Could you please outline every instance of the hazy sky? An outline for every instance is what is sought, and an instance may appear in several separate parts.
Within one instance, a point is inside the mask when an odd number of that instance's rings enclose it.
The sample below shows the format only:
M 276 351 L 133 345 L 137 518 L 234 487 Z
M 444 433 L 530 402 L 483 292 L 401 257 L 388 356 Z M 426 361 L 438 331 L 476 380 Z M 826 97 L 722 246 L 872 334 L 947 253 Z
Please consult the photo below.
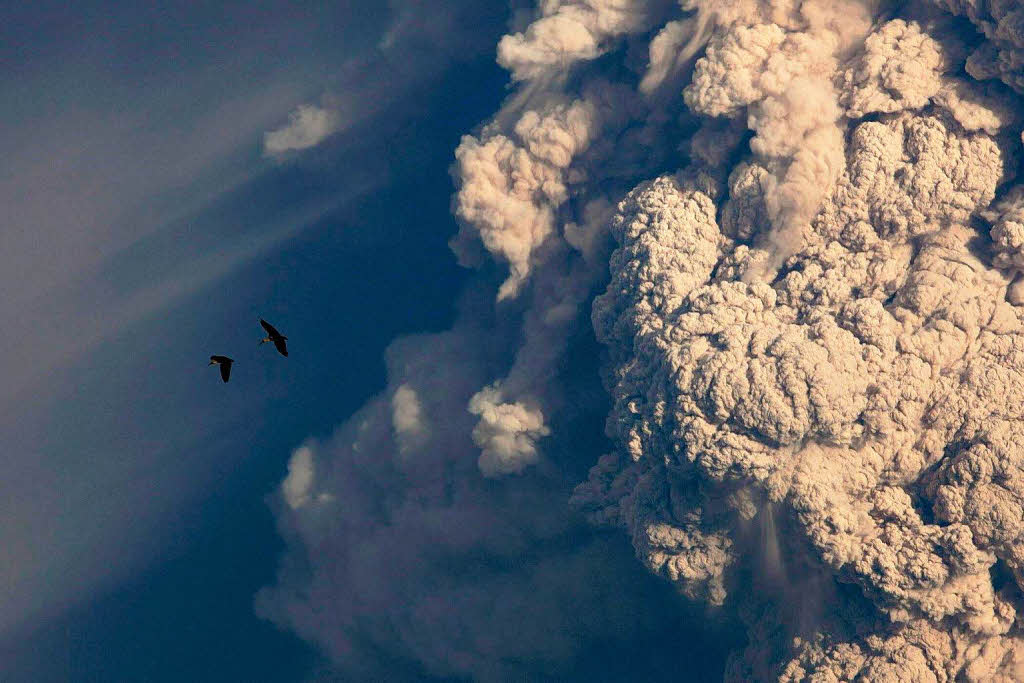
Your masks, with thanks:
M 5 209 L 0 246 L 5 381 L 0 394 L 5 473 L 0 484 L 0 679 L 15 680 L 302 680 L 317 660 L 304 644 L 252 615 L 252 595 L 271 578 L 280 544 L 263 498 L 282 479 L 290 449 L 311 435 L 324 434 L 383 384 L 382 350 L 395 334 L 446 326 L 462 276 L 445 244 L 455 227 L 448 211 L 451 153 L 460 136 L 498 106 L 506 80 L 489 51 L 504 25 L 505 7 L 453 12 L 454 29 L 467 32 L 456 74 L 451 55 L 403 27 L 417 3 L 288 3 L 33 3 L 6 10 L 0 26 L 0 149 L 0 202 Z M 283 157 L 265 154 L 263 134 L 289 125 L 289 114 L 302 104 L 333 108 L 332 136 L 313 151 Z M 288 333 L 293 351 L 287 363 L 257 346 L 262 315 Z M 226 353 L 238 360 L 229 386 L 205 362 L 211 353 Z

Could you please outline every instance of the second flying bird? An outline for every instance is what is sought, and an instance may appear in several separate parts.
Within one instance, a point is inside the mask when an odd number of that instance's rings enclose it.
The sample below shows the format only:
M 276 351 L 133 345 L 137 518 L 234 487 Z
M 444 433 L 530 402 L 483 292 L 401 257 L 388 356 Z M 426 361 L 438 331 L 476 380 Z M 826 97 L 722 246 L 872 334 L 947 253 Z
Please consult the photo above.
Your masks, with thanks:
M 286 344 L 287 337 L 283 335 L 272 325 L 265 320 L 261 318 L 259 322 L 269 336 L 262 339 L 260 343 L 272 342 L 277 350 L 286 358 L 288 355 Z

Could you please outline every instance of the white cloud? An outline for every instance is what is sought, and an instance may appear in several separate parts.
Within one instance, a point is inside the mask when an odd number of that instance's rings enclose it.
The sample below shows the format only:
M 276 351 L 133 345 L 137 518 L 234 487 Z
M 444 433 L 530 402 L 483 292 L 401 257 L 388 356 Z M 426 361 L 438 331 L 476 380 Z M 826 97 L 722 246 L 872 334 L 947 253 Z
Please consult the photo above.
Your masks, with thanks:
M 400 452 L 406 453 L 422 442 L 427 434 L 427 427 L 421 401 L 416 391 L 409 384 L 402 384 L 395 391 L 392 397 L 392 423 L 398 442 Z
M 340 117 L 338 112 L 314 105 L 306 104 L 297 107 L 289 116 L 289 121 L 285 126 L 264 134 L 264 153 L 271 156 L 280 155 L 290 151 L 304 150 L 316 146 L 340 128 Z
M 298 509 L 309 501 L 315 473 L 315 468 L 312 450 L 306 445 L 295 450 L 288 464 L 288 473 L 282 485 L 282 491 L 286 502 L 293 509 Z
M 538 461 L 537 441 L 551 432 L 544 422 L 544 416 L 539 409 L 516 402 L 505 402 L 498 386 L 491 386 L 483 389 L 472 397 L 468 404 L 469 412 L 481 416 L 472 433 L 474 443 L 481 448 L 478 464 L 483 474 L 490 477 L 520 472 Z

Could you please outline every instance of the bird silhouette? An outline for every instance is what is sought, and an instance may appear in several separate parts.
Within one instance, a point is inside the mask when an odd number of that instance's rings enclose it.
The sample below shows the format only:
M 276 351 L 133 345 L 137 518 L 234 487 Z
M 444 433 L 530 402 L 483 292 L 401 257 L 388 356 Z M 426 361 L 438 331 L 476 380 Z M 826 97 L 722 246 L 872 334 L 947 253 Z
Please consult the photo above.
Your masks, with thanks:
M 266 331 L 268 336 L 262 339 L 260 343 L 272 342 L 276 348 L 283 356 L 287 357 L 288 355 L 286 344 L 287 337 L 283 335 L 271 324 L 261 318 L 259 322 Z
M 234 361 L 229 357 L 221 355 L 211 355 L 209 365 L 219 365 L 220 369 L 220 372 L 223 382 L 227 383 L 229 379 L 232 364 Z

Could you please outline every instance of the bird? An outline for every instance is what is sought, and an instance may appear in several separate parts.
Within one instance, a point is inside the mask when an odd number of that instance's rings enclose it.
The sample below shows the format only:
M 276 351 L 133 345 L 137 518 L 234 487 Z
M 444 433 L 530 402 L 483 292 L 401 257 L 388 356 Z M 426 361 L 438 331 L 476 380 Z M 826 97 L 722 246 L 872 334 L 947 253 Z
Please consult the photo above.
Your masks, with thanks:
M 220 372 L 223 382 L 227 383 L 229 379 L 232 364 L 234 361 L 229 357 L 221 355 L 211 355 L 209 365 L 220 365 Z
M 287 337 L 283 335 L 271 324 L 261 318 L 259 322 L 266 331 L 268 336 L 262 339 L 260 343 L 272 342 L 276 348 L 283 356 L 287 357 L 288 355 L 286 344 Z

